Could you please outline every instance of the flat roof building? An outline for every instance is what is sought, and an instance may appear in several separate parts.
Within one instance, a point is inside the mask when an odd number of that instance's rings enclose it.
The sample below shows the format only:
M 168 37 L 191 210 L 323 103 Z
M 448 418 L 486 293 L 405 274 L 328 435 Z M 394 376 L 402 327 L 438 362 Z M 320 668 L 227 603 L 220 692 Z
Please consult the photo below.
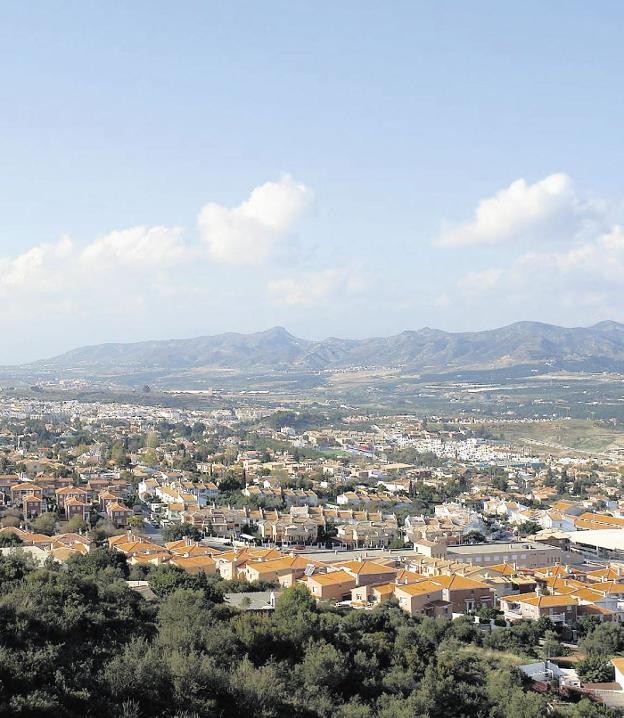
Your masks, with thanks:
M 612 528 L 610 529 L 600 529 L 570 532 L 568 534 L 570 541 L 571 552 L 584 558 L 603 561 L 620 561 L 624 560 L 624 529 Z
M 488 566 L 496 564 L 507 563 L 515 564 L 519 567 L 534 568 L 551 565 L 568 561 L 569 555 L 558 547 L 532 541 L 521 541 L 516 542 L 473 544 L 451 546 L 447 547 L 447 559 L 454 561 L 479 565 Z

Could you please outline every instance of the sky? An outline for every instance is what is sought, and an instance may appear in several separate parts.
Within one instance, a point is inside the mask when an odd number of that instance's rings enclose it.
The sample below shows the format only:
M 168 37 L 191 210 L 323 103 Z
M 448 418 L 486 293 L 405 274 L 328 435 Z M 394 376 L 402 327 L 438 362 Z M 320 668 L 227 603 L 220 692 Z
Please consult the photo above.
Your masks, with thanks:
M 489 329 L 522 319 L 577 326 L 608 319 L 624 321 L 624 183 L 623 3 L 554 0 L 548 3 L 374 1 L 302 2 L 211 1 L 102 3 L 91 0 L 7 0 L 0 4 L 0 365 L 35 360 L 86 344 L 256 331 L 279 325 L 304 338 L 385 336 L 425 325 L 452 331 Z

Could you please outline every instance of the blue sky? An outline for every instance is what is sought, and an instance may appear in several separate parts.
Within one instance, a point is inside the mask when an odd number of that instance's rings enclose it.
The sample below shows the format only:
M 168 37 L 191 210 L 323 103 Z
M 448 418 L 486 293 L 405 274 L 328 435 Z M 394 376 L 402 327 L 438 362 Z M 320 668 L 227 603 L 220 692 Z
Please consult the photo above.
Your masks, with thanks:
M 305 337 L 384 335 L 426 325 L 452 330 L 483 329 L 526 318 L 573 325 L 609 318 L 624 321 L 624 189 L 620 180 L 624 156 L 621 31 L 624 7 L 617 2 L 501 3 L 340 2 L 52 2 L 5 2 L 0 9 L 0 290 L 0 362 L 17 362 L 50 355 L 80 344 L 256 330 L 279 324 Z

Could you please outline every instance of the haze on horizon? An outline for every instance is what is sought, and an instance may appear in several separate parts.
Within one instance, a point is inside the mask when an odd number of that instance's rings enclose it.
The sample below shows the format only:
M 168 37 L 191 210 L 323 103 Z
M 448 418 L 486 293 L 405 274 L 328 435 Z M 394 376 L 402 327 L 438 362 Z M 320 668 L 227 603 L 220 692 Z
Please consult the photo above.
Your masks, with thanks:
M 622 77 L 624 54 L 620 38 L 624 6 L 606 1 L 598 10 L 580 2 L 507 6 L 486 1 L 464 5 L 394 2 L 390 11 L 379 3 L 346 1 L 335 7 L 273 1 L 269 3 L 136 2 L 128 6 L 95 3 L 30 5 L 8 1 L 0 11 L 0 73 L 4 106 L 0 118 L 0 332 L 0 365 L 44 358 L 81 345 L 257 331 L 277 324 L 304 338 L 382 336 L 427 326 L 454 331 L 487 329 L 526 319 L 582 327 L 606 319 L 624 321 L 624 192 L 618 170 L 624 156 Z

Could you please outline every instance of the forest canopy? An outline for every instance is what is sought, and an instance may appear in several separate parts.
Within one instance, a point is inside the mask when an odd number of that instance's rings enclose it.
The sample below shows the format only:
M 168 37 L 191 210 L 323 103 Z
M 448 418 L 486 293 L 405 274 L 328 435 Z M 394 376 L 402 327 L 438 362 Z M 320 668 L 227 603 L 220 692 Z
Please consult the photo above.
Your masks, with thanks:
M 148 602 L 125 583 L 129 572 L 123 556 L 99 549 L 71 560 L 65 569 L 52 564 L 37 569 L 18 556 L 0 558 L 0 715 L 139 718 L 143 717 L 286 718 L 292 716 L 330 718 L 492 717 L 540 718 L 547 713 L 547 697 L 527 691 L 520 672 L 509 664 L 500 642 L 519 652 L 532 650 L 536 640 L 535 625 L 485 636 L 467 617 L 453 622 L 410 617 L 390 602 L 371 611 L 342 611 L 318 606 L 303 586 L 283 591 L 274 612 L 242 612 L 226 604 L 218 579 L 160 567 L 148 576 L 159 601 Z M 564 715 L 578 717 L 611 715 L 607 710 L 584 701 Z

